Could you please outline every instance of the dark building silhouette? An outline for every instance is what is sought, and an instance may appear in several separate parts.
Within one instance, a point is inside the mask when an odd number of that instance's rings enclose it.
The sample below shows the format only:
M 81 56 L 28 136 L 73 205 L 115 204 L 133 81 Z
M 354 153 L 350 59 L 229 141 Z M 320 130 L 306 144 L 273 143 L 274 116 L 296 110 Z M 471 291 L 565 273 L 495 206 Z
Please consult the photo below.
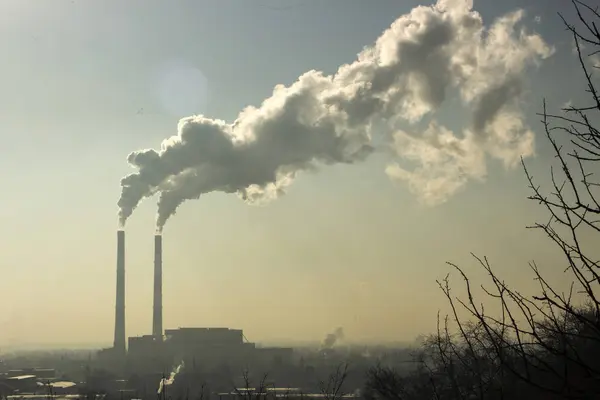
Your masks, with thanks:
M 147 335 L 138 337 L 130 337 L 127 359 L 127 363 L 129 371 L 145 374 L 157 372 L 168 372 L 172 367 L 184 363 L 187 371 L 202 371 L 206 372 L 225 367 L 235 371 L 241 371 L 246 367 L 250 367 L 263 369 L 272 366 L 288 365 L 292 362 L 293 352 L 292 348 L 276 348 L 272 347 L 260 348 L 253 343 L 246 341 L 242 329 L 235 329 L 216 327 L 183 327 L 176 329 L 168 329 L 164 332 L 164 336 Z

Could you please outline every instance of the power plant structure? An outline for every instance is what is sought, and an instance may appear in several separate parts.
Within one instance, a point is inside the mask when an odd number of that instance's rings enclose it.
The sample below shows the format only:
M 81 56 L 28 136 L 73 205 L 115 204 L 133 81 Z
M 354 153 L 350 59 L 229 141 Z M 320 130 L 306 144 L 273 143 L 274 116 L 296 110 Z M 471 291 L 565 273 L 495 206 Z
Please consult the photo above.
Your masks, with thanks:
M 115 321 L 113 347 L 116 354 L 123 356 L 126 354 L 125 312 L 125 233 L 122 229 L 117 232 L 117 260 L 116 283 Z
M 226 365 L 238 369 L 252 365 L 277 364 L 290 362 L 292 357 L 292 348 L 261 348 L 246 340 L 242 330 L 217 327 L 213 328 L 183 328 L 163 330 L 163 284 L 162 280 L 163 260 L 163 239 L 161 234 L 154 234 L 154 266 L 152 327 L 152 334 L 126 338 L 125 323 L 125 230 L 117 230 L 117 254 L 115 319 L 113 347 L 100 350 L 97 355 L 98 366 L 124 374 L 133 372 L 145 374 L 163 373 L 174 365 L 183 362 L 187 365 L 193 365 L 196 371 L 197 361 L 202 360 L 198 368 L 207 371 Z
M 153 312 L 152 335 L 157 338 L 162 338 L 163 334 L 162 307 L 162 235 L 156 234 L 154 238 L 154 283 Z

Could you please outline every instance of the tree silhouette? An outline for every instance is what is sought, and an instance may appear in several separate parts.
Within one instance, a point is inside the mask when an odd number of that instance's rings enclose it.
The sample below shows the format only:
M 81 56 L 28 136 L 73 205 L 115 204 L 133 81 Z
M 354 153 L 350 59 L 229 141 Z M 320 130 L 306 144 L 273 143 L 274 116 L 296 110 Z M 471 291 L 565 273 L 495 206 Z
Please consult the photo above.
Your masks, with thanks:
M 533 276 L 539 284 L 539 293 L 527 297 L 506 284 L 493 269 L 487 259 L 472 255 L 487 274 L 490 284 L 482 287 L 484 300 L 477 300 L 469 278 L 462 268 L 454 264 L 448 263 L 459 274 L 466 290 L 466 298 L 457 298 L 452 293 L 448 277 L 438 282 L 450 305 L 450 316 L 438 319 L 438 332 L 424 339 L 415 357 L 416 368 L 404 377 L 391 368 L 378 366 L 369 371 L 365 392 L 367 399 L 556 399 L 571 398 L 583 399 L 600 398 L 600 302 L 598 291 L 600 280 L 600 263 L 593 253 L 600 252 L 600 184 L 593 172 L 600 173 L 600 133 L 595 126 L 600 115 L 600 96 L 596 88 L 596 69 L 600 68 L 600 16 L 598 9 L 580 0 L 572 0 L 577 26 L 559 14 L 573 41 L 581 73 L 587 85 L 587 104 L 566 106 L 557 114 L 550 113 L 544 101 L 541 117 L 545 135 L 556 159 L 550 166 L 549 190 L 542 189 L 525 163 L 523 167 L 532 193 L 529 198 L 539 204 L 547 214 L 547 221 L 535 223 L 531 228 L 542 230 L 563 255 L 566 262 L 565 277 L 573 281 L 568 292 L 564 293 L 551 285 L 535 263 L 530 264 Z M 484 305 L 498 304 L 499 313 L 486 313 Z M 466 320 L 458 315 L 465 310 L 470 317 Z M 450 329 L 452 323 L 457 329 Z

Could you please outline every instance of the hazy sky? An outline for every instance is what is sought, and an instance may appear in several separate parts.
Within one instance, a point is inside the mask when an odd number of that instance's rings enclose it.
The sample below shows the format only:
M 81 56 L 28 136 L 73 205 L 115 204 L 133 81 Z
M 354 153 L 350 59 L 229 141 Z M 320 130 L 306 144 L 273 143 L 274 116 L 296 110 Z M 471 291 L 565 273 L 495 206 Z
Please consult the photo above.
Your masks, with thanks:
M 125 159 L 132 150 L 159 146 L 162 140 L 177 133 L 178 118 L 198 113 L 232 122 L 246 105 L 259 106 L 277 84 L 291 85 L 301 73 L 314 69 L 333 74 L 340 65 L 353 62 L 364 46 L 370 45 L 397 18 L 423 2 L 403 0 L 195 0 L 65 1 L 4 0 L 0 4 L 0 170 L 3 188 L 0 195 L 0 274 L 0 344 L 111 342 L 113 333 L 117 211 L 121 177 L 133 171 Z M 447 202 L 434 208 L 423 206 L 404 182 L 392 182 L 385 173 L 386 157 L 376 156 L 356 165 L 325 167 L 318 173 L 301 173 L 284 196 L 264 207 L 248 206 L 235 195 L 213 194 L 185 203 L 164 230 L 164 327 L 221 326 L 243 328 L 249 340 L 318 340 L 340 325 L 349 340 L 408 340 L 435 327 L 435 314 L 444 302 L 434 281 L 447 273 L 446 259 L 461 263 L 478 276 L 468 252 L 487 255 L 502 274 L 525 285 L 528 260 L 535 259 L 552 273 L 562 268 L 540 233 L 524 229 L 536 219 L 535 205 L 525 198 L 528 193 L 521 169 L 506 171 L 500 161 L 490 161 L 485 183 L 471 182 Z M 487 26 L 498 16 L 522 7 L 526 12 L 522 25 L 540 34 L 557 51 L 527 74 L 523 110 L 528 124 L 537 135 L 537 156 L 529 160 L 535 173 L 542 174 L 548 159 L 536 113 L 547 96 L 555 107 L 577 98 L 581 84 L 567 75 L 574 67 L 570 38 L 555 13 L 562 8 L 570 16 L 570 6 L 564 0 L 474 0 Z M 147 334 L 151 331 L 152 269 L 155 199 L 146 199 L 127 224 L 127 335 Z M 450 111 L 441 114 L 448 126 L 461 126 L 464 116 Z

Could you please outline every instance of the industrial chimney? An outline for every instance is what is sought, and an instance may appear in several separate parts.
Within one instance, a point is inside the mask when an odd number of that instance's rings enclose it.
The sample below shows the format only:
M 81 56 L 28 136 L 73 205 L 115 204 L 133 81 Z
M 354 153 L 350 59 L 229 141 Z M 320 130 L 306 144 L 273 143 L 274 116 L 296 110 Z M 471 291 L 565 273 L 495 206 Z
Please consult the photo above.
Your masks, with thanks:
M 156 233 L 155 238 L 154 267 L 154 288 L 153 311 L 153 327 L 152 334 L 153 336 L 162 338 L 163 333 L 162 312 L 162 236 Z
M 125 331 L 125 233 L 122 229 L 117 232 L 117 267 L 116 290 L 115 331 L 114 332 L 114 350 L 120 355 L 125 355 L 126 350 Z

